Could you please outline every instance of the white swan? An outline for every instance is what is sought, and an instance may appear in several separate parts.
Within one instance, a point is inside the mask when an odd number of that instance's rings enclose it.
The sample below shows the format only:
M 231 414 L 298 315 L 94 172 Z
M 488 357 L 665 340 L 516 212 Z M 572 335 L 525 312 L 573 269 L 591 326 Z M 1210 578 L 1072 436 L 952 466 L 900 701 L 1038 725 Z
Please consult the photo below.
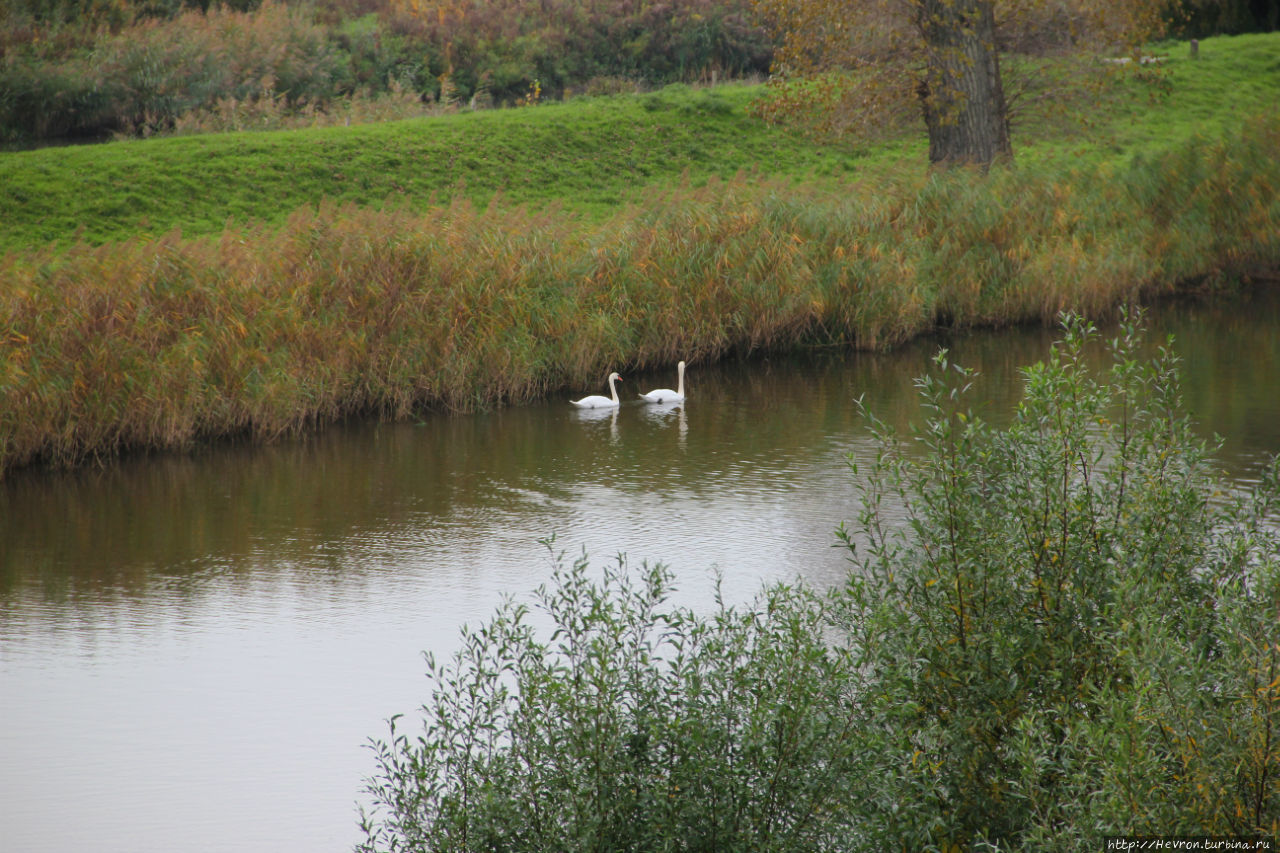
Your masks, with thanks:
M 572 405 L 582 409 L 603 408 L 616 408 L 621 404 L 614 383 L 622 377 L 616 372 L 611 372 L 608 379 L 612 397 L 605 397 L 601 395 L 590 395 L 578 400 L 571 400 Z
M 677 365 L 678 377 L 677 390 L 673 391 L 669 389 L 658 389 L 645 393 L 640 394 L 641 398 L 650 403 L 671 403 L 685 401 L 684 380 L 685 363 L 682 359 Z

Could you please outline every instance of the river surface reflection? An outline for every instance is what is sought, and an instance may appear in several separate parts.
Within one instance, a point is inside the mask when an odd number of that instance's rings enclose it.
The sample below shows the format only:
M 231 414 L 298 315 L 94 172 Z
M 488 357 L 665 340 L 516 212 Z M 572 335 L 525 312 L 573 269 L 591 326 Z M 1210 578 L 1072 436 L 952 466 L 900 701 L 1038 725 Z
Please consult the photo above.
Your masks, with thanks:
M 417 424 L 359 424 L 267 448 L 223 447 L 190 455 L 137 458 L 103 469 L 60 474 L 20 472 L 0 484 L 0 844 L 6 852 L 345 851 L 357 840 L 355 802 L 373 761 L 362 745 L 393 713 L 410 712 L 425 699 L 421 651 L 450 652 L 461 624 L 485 619 L 505 594 L 524 596 L 551 574 L 545 536 L 568 553 L 666 562 L 676 570 L 683 602 L 708 607 L 717 571 L 731 600 L 748 599 L 765 580 L 801 578 L 818 586 L 838 582 L 846 567 L 832 531 L 854 515 L 854 487 L 844 459 L 872 447 L 852 401 L 860 394 L 879 416 L 904 430 L 920 413 L 911 380 L 925 370 L 940 341 L 935 338 L 883 355 L 833 353 L 689 367 L 687 405 L 660 409 L 628 402 L 616 413 L 580 413 L 562 400 L 468 416 L 432 416 Z M 1184 363 L 1184 400 L 1205 433 L 1224 436 L 1221 458 L 1230 478 L 1247 485 L 1280 445 L 1280 299 L 1260 296 L 1224 304 L 1172 303 L 1151 315 L 1157 335 L 1173 334 Z M 1009 330 L 950 339 L 954 360 L 982 371 L 973 398 L 994 421 L 1007 417 L 1021 392 L 1017 369 L 1045 355 L 1052 331 Z M 675 376 L 626 376 L 620 393 L 670 385 Z

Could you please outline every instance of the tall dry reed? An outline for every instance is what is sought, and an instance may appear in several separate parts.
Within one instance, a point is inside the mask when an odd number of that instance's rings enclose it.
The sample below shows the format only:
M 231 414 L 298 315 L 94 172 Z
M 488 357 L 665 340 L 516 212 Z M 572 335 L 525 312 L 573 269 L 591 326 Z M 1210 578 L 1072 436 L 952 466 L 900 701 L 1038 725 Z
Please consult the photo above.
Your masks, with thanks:
M 217 240 L 168 237 L 2 258 L 0 272 L 0 471 L 38 461 L 65 466 L 138 448 L 171 448 L 218 436 L 272 437 L 356 413 L 399 418 L 423 406 L 458 409 L 529 400 L 571 384 L 591 384 L 611 369 L 715 359 L 728 353 L 822 343 L 882 349 L 941 322 L 964 326 L 1052 319 L 1066 307 L 1094 316 L 1175 285 L 1233 278 L 1280 267 L 1280 117 L 1251 121 L 1235 139 L 1194 145 L 1117 171 L 953 173 L 899 179 L 894 185 L 851 186 L 839 196 L 744 178 L 656 198 L 601 225 L 561 214 L 458 203 L 424 212 L 325 207 L 297 211 L 280 230 L 227 229 Z

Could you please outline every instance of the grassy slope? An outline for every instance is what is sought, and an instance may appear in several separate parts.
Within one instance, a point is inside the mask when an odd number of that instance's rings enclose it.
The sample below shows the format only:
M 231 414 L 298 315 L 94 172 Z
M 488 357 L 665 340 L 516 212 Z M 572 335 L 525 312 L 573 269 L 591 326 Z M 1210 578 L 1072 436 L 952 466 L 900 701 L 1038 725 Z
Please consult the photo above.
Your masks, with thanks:
M 524 109 L 465 114 L 359 127 L 169 138 L 0 154 L 0 251 L 81 239 L 95 243 L 178 228 L 188 235 L 217 233 L 229 222 L 283 222 L 291 210 L 324 199 L 374 206 L 400 196 L 416 207 L 460 192 L 482 203 L 498 193 L 518 204 L 553 202 L 596 215 L 636 198 L 641 188 L 751 171 L 834 186 L 877 165 L 905 159 L 914 168 L 922 162 L 924 146 L 919 133 L 872 148 L 820 145 L 783 129 L 767 127 L 745 114 L 755 88 L 730 85 L 706 92 L 676 86 L 655 94 L 579 100 Z M 1014 140 L 1020 164 L 1069 160 L 1125 160 L 1137 152 L 1166 147 L 1196 132 L 1216 136 L 1248 114 L 1275 104 L 1280 90 L 1280 34 L 1205 40 L 1198 61 L 1190 61 L 1186 44 L 1161 45 L 1165 84 L 1130 79 L 1090 108 L 1084 125 L 1052 120 L 1061 101 L 1049 97 L 1023 121 Z
M 1015 137 L 1016 155 L 1024 165 L 1056 160 L 1123 161 L 1137 155 L 1164 149 L 1197 135 L 1213 138 L 1236 129 L 1243 118 L 1260 110 L 1273 109 L 1280 103 L 1280 33 L 1207 39 L 1200 44 L 1199 59 L 1192 59 L 1186 42 L 1171 42 L 1155 45 L 1149 53 L 1162 59 L 1158 70 L 1127 74 L 1121 85 L 1103 97 L 1099 106 L 1082 105 L 1083 124 L 1069 125 L 1048 118 L 1061 102 L 1053 98 L 1029 121 L 1024 133 Z
M 675 87 L 650 95 L 580 100 L 528 109 L 470 113 L 358 127 L 172 138 L 0 154 L 0 250 L 66 240 L 77 233 L 91 243 L 177 228 L 190 235 L 220 231 L 228 220 L 282 222 L 291 210 L 323 199 L 374 206 L 400 196 L 417 206 L 461 192 L 482 203 L 498 192 L 509 202 L 534 204 L 558 199 L 587 212 L 602 212 L 628 199 L 638 186 L 675 181 L 686 171 L 694 181 L 749 169 L 799 176 L 838 175 L 855 167 L 852 158 L 841 151 L 805 144 L 785 131 L 766 127 L 745 117 L 751 87 L 732 86 L 704 92 Z

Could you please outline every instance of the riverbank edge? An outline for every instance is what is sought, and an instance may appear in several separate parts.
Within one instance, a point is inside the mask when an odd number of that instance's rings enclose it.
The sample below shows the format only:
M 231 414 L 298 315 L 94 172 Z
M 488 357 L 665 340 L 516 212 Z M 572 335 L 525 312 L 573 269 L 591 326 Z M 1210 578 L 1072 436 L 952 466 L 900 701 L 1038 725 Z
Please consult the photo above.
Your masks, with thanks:
M 1065 309 L 1100 318 L 1125 305 L 1184 290 L 1211 290 L 1280 271 L 1280 113 L 1252 117 L 1222 139 L 1200 139 L 1120 167 L 1114 165 L 921 174 L 874 185 L 849 184 L 841 193 L 745 177 L 667 193 L 600 223 L 569 215 L 457 202 L 425 212 L 322 206 L 297 210 L 282 228 L 228 228 L 216 238 L 161 237 L 3 258 L 0 279 L 10 283 L 1 299 L 0 473 L 27 466 L 71 467 L 139 451 L 176 450 L 233 436 L 263 442 L 352 417 L 403 419 L 425 409 L 465 410 L 524 402 L 567 390 L 597 392 L 609 370 L 636 371 L 759 351 L 822 346 L 885 349 L 942 325 L 961 328 L 1052 321 Z

